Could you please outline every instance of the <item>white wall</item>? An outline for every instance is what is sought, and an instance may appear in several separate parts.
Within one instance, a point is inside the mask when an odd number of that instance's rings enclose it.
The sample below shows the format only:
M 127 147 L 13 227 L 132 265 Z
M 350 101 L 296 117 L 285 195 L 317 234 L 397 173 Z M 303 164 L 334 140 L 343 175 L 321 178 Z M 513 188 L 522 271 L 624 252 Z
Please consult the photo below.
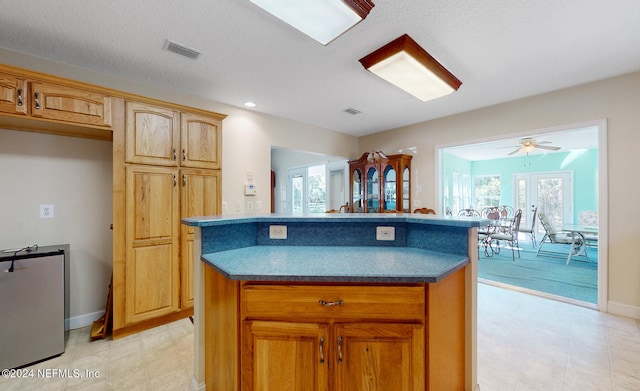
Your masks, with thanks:
M 94 312 L 104 310 L 111 271 L 111 232 L 108 228 L 111 222 L 112 204 L 111 143 L 16 131 L 5 131 L 0 134 L 0 162 L 2 169 L 0 179 L 23 177 L 23 181 L 50 183 L 50 191 L 57 195 L 55 209 L 60 218 L 55 220 L 59 225 L 66 213 L 63 207 L 67 201 L 82 207 L 83 213 L 77 212 L 73 221 L 62 230 L 49 229 L 40 220 L 14 223 L 30 213 L 35 213 L 40 199 L 25 201 L 13 190 L 0 195 L 2 225 L 0 229 L 0 248 L 19 246 L 31 242 L 34 225 L 42 225 L 39 242 L 58 242 L 70 236 L 74 262 L 85 262 L 71 276 L 71 316 L 80 319 L 95 317 Z M 244 185 L 247 181 L 247 172 L 252 171 L 258 194 L 250 199 L 262 202 L 262 212 L 269 212 L 271 175 L 270 160 L 272 146 L 337 156 L 353 157 L 358 155 L 358 139 L 344 134 L 203 99 L 190 95 L 141 84 L 87 70 L 37 58 L 0 48 L 0 62 L 10 65 L 102 86 L 139 95 L 212 111 L 229 115 L 223 122 L 223 163 L 222 197 L 229 209 L 223 213 L 237 213 L 234 206 L 238 201 L 244 214 L 247 198 L 244 194 Z M 48 181 L 49 175 L 37 168 L 26 172 L 17 165 L 25 159 L 31 159 L 56 168 L 56 172 L 68 171 L 76 178 L 71 183 L 66 174 L 59 174 L 65 181 Z M 15 146 L 25 148 L 33 142 L 40 146 L 38 150 L 24 157 L 20 148 L 18 153 L 5 153 L 5 140 Z M 63 155 L 80 156 L 69 163 L 59 167 L 57 154 L 51 151 L 64 151 Z M 98 205 L 105 217 L 94 221 L 93 213 Z M 108 167 L 99 168 L 89 169 L 96 158 Z M 91 224 L 96 228 L 92 231 L 76 228 L 80 224 Z M 12 224 L 5 224 L 5 211 L 11 214 Z M 3 182 L 1 194 L 11 184 Z M 63 231 L 73 231 L 75 236 Z M 99 192 L 96 181 L 101 184 Z
M 640 318 L 640 226 L 637 221 L 640 211 L 640 203 L 637 199 L 640 192 L 637 170 L 640 165 L 640 155 L 637 150 L 640 143 L 640 72 L 630 74 L 502 104 L 440 119 L 375 134 L 360 139 L 361 152 L 374 148 L 388 151 L 415 145 L 418 151 L 411 162 L 414 173 L 413 199 L 420 199 L 423 206 L 432 207 L 437 205 L 437 185 L 435 151 L 437 147 L 484 141 L 506 135 L 527 132 L 534 134 L 540 129 L 555 128 L 592 121 L 607 120 L 608 168 L 609 200 L 608 211 L 608 306 L 610 311 L 618 314 Z
M 19 248 L 34 244 L 43 245 L 70 244 L 69 261 L 70 265 L 68 290 L 70 297 L 68 308 L 71 328 L 88 324 L 101 315 L 105 308 L 112 267 L 111 225 L 112 211 L 112 146 L 109 142 L 0 129 L 0 249 Z M 39 219 L 39 204 L 54 204 L 54 217 L 49 219 Z

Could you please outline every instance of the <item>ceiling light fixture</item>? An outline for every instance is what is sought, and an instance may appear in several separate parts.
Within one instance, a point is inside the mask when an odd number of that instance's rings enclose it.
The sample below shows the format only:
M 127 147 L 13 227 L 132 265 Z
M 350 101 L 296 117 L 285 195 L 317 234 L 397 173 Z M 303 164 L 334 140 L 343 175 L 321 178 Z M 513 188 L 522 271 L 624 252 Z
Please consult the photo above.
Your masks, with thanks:
M 427 101 L 455 92 L 463 83 L 458 79 L 406 34 L 405 34 L 359 60 L 364 68 L 411 94 L 422 101 Z
M 254 108 L 256 107 L 256 103 L 255 103 L 251 101 L 246 101 L 245 103 L 244 101 L 244 106 L 250 108 Z
M 322 1 L 314 0 L 250 0 L 251 2 L 324 45 L 328 44 L 366 18 L 374 5 L 370 0 L 326 0 Z

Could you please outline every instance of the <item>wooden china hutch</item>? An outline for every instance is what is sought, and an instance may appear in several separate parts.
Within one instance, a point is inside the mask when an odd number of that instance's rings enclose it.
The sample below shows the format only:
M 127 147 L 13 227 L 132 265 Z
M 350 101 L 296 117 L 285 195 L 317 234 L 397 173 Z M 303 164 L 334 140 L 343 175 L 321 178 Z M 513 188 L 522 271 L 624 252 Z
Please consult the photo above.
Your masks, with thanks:
M 380 151 L 365 152 L 358 160 L 349 160 L 351 211 L 358 213 L 403 213 L 410 213 L 410 203 L 411 185 L 410 176 L 412 156 L 404 154 L 386 155 Z

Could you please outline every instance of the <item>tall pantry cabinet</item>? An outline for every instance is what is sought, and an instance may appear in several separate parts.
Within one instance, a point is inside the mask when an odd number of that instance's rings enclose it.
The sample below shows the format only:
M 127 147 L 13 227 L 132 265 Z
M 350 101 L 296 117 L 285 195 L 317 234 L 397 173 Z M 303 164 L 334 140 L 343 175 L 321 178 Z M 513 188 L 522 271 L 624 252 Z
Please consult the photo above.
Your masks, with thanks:
M 114 316 L 113 331 L 115 338 L 193 314 L 193 228 L 181 225 L 180 218 L 220 213 L 221 199 L 221 124 L 224 115 L 190 112 L 180 108 L 127 100 L 124 104 L 124 130 L 118 140 L 114 131 L 114 181 L 121 175 L 124 183 L 122 197 L 114 190 L 114 209 L 120 204 L 125 214 L 114 219 L 119 221 L 124 231 L 124 246 L 114 246 Z M 116 259 L 119 253 L 123 260 Z

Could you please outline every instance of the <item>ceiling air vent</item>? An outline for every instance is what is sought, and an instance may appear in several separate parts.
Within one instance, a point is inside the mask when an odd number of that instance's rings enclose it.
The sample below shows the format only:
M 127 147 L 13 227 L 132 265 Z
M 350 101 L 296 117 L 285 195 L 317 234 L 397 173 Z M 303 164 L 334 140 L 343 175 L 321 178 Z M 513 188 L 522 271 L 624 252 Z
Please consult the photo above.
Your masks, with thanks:
M 200 55 L 202 53 L 196 50 L 174 42 L 170 41 L 167 39 L 164 45 L 164 49 L 174 53 L 193 59 L 197 59 Z
M 354 108 L 348 108 L 343 111 L 352 115 L 356 115 L 361 113 L 362 112 Z

